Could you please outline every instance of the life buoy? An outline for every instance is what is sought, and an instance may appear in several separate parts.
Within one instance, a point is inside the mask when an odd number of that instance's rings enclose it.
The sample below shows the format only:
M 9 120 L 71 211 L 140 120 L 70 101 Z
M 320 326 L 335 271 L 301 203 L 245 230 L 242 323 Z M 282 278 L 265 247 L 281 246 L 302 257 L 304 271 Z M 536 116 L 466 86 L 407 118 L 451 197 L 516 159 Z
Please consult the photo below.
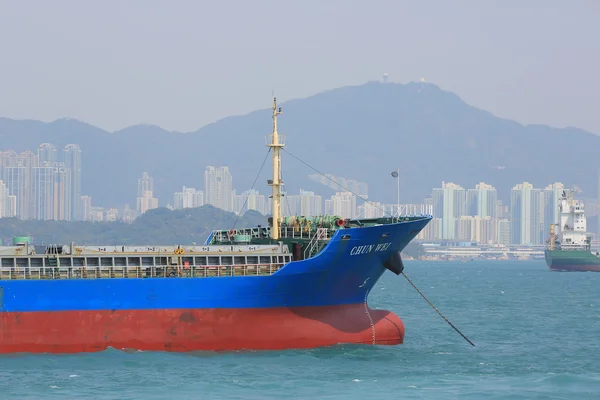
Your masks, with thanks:
M 345 221 L 342 219 L 338 219 L 336 223 L 338 227 L 340 227 L 344 225 Z
M 229 239 L 233 239 L 234 235 L 235 235 L 236 231 L 232 229 L 233 230 L 230 230 L 228 234 L 229 238 Z

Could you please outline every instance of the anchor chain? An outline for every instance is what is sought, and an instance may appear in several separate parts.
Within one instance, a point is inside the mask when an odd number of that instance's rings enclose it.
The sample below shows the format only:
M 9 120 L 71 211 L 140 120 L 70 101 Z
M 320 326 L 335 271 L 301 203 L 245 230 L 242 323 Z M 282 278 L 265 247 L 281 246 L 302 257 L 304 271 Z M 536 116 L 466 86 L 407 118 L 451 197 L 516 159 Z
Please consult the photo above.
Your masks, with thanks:
M 452 328 L 458 333 L 470 344 L 475 348 L 475 344 L 470 340 L 451 323 L 429 300 L 415 285 L 407 276 L 404 272 L 400 272 L 413 287 L 427 302 Z

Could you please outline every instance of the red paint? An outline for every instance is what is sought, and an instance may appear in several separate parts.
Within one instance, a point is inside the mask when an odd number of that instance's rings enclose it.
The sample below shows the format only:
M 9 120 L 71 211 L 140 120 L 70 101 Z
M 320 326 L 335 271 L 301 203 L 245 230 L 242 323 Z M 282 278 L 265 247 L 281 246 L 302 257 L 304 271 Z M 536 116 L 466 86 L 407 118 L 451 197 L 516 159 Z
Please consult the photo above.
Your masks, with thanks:
M 159 351 L 178 351 L 209 350 L 216 351 L 249 349 L 260 350 L 273 350 L 293 348 L 311 348 L 342 343 L 385 344 L 402 344 L 404 335 L 404 324 L 395 314 L 384 310 L 370 310 L 368 315 L 363 304 L 339 306 L 286 308 L 245 309 L 203 309 L 70 311 L 48 312 L 0 312 L 0 353 L 30 352 L 35 353 L 68 353 L 101 351 L 108 348 Z M 374 333 L 369 314 L 374 324 Z

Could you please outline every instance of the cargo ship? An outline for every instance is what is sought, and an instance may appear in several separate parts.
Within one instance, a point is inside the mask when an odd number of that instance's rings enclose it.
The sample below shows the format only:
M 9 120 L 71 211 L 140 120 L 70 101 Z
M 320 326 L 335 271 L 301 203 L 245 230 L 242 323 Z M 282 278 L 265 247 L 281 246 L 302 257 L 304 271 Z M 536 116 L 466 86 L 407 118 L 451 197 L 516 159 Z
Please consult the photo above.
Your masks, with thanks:
M 591 236 L 587 231 L 587 226 L 583 201 L 574 199 L 574 190 L 563 191 L 558 203 L 560 218 L 560 223 L 550 225 L 550 238 L 546 245 L 545 252 L 545 260 L 550 269 L 554 271 L 591 271 L 600 272 L 600 255 L 591 251 Z
M 272 157 L 272 177 L 267 183 L 272 187 L 272 214 L 263 226 L 244 229 L 222 229 L 212 231 L 202 245 L 91 246 L 72 243 L 39 247 L 22 240 L 0 248 L 0 353 L 68 353 L 101 351 L 110 348 L 128 351 L 199 351 L 270 350 L 296 348 L 310 348 L 340 344 L 394 345 L 404 343 L 404 326 L 402 320 L 391 311 L 369 308 L 368 294 L 386 270 L 400 275 L 404 268 L 400 251 L 432 220 L 430 215 L 351 219 L 334 215 L 282 217 L 281 153 L 286 138 L 278 133 L 277 118 L 282 110 L 273 99 L 273 131 L 267 138 L 267 145 Z

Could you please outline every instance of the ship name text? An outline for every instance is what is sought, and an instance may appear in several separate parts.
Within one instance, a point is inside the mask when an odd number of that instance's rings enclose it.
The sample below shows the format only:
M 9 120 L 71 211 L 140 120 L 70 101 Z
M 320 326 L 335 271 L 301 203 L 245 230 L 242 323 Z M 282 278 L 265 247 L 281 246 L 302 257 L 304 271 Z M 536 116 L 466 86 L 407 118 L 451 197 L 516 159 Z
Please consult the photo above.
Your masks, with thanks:
M 384 243 L 367 245 L 355 246 L 350 250 L 350 255 L 354 256 L 356 255 L 360 255 L 367 254 L 373 252 L 378 252 L 387 250 L 390 246 L 392 242 L 388 242 Z

